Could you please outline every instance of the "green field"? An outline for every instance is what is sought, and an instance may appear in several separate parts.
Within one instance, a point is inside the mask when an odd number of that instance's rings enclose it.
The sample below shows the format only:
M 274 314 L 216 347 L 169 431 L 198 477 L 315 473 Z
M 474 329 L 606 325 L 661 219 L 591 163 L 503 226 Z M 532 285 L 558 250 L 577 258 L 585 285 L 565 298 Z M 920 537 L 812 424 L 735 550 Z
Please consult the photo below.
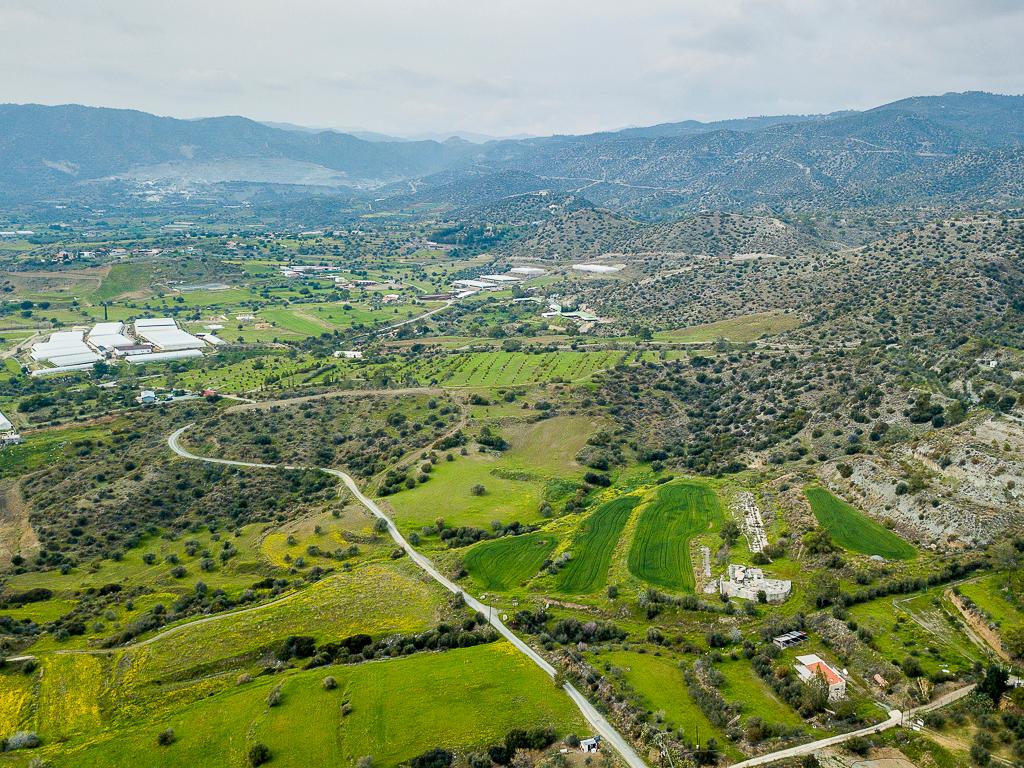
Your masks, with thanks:
M 723 664 L 716 667 L 723 675 L 726 682 L 720 691 L 728 700 L 740 703 L 744 716 L 762 717 L 766 722 L 795 726 L 803 726 L 803 721 L 799 714 L 778 698 L 768 685 L 760 678 L 748 662 L 742 660 Z
M 798 327 L 802 321 L 798 316 L 790 314 L 760 313 L 731 318 L 713 323 L 657 333 L 654 338 L 660 341 L 668 341 L 678 343 L 691 343 L 710 342 L 722 338 L 735 342 L 749 342 L 765 336 L 770 336 Z
M 519 536 L 508 536 L 474 546 L 467 554 L 464 560 L 464 566 L 476 582 L 485 589 L 503 591 L 523 584 L 535 575 L 558 541 L 553 536 L 538 532 Z
M 818 522 L 829 532 L 836 544 L 848 550 L 869 555 L 877 555 L 890 559 L 910 560 L 917 555 L 916 549 L 898 536 L 820 486 L 809 486 L 804 491 Z
M 728 742 L 720 731 L 712 725 L 690 696 L 682 672 L 676 660 L 665 656 L 656 656 L 650 653 L 639 653 L 628 651 L 615 651 L 594 656 L 593 662 L 599 666 L 606 661 L 621 670 L 626 681 L 638 694 L 651 711 L 663 713 L 665 723 L 683 731 L 688 740 L 695 741 L 698 734 L 703 744 L 711 736 L 717 740 L 720 747 L 728 749 Z M 732 750 L 727 753 L 733 755 L 739 754 Z
M 689 549 L 692 537 L 708 530 L 723 518 L 717 495 L 708 486 L 693 481 L 665 485 L 659 490 L 656 499 L 641 512 L 628 560 L 629 571 L 640 579 L 663 587 L 692 591 L 696 584 Z
M 559 592 L 571 594 L 582 594 L 595 592 L 604 586 L 613 552 L 632 511 L 640 501 L 636 496 L 625 496 L 606 503 L 593 512 L 583 525 L 582 532 L 573 543 L 571 561 L 559 572 L 556 583 Z
M 969 598 L 979 607 L 986 612 L 1003 631 L 1024 624 L 1024 607 L 1012 601 L 1005 588 L 1006 584 L 1006 574 L 994 574 L 982 578 L 961 584 L 959 589 L 962 594 Z
M 407 369 L 420 383 L 454 387 L 516 386 L 557 380 L 577 381 L 587 378 L 597 371 L 609 368 L 621 361 L 624 353 L 615 351 L 595 352 L 561 351 L 538 354 L 518 352 L 494 351 L 452 354 L 422 363 L 408 365 Z
M 148 712 L 141 723 L 118 733 L 97 729 L 85 739 L 68 743 L 61 751 L 40 750 L 57 766 L 96 768 L 123 766 L 128 755 L 134 764 L 158 767 L 211 766 L 242 766 L 248 746 L 258 740 L 271 748 L 273 766 L 351 765 L 362 756 L 372 756 L 374 766 L 394 766 L 437 745 L 460 752 L 499 742 L 510 729 L 551 726 L 561 735 L 571 732 L 584 735 L 585 726 L 574 705 L 534 665 L 505 642 L 440 653 L 424 653 L 403 659 L 349 666 L 337 666 L 261 678 L 175 710 Z M 156 733 L 172 727 L 177 740 L 168 747 L 156 746 Z M 282 683 L 282 703 L 272 709 L 265 703 L 270 690 Z M 338 688 L 327 692 L 320 683 L 327 674 L 337 679 Z M 344 714 L 342 703 L 347 702 L 351 712 Z

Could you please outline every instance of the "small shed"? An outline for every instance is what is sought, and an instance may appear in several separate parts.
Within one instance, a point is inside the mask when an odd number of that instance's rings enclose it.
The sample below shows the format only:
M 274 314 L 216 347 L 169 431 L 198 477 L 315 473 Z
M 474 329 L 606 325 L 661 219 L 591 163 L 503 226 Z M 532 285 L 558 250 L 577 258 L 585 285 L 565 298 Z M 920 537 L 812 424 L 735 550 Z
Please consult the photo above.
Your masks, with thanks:
M 580 741 L 580 748 L 582 752 L 589 753 L 594 753 L 599 751 L 601 738 L 598 734 L 594 736 Z

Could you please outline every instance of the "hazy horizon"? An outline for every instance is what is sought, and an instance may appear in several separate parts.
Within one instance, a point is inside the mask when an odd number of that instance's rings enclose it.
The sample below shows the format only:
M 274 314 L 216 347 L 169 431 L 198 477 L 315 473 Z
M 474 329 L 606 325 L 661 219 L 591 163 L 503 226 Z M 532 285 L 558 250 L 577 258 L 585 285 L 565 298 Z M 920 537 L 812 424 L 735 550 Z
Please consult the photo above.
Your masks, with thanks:
M 184 0 L 172 14 L 148 3 L 106 0 L 83 6 L 47 0 L 10 0 L 0 11 L 0 30 L 6 42 L 0 54 L 3 101 L 25 103 L 73 103 L 130 109 L 183 118 L 240 115 L 261 121 L 409 136 L 463 132 L 494 136 L 584 133 L 692 119 L 706 121 L 761 115 L 818 113 L 867 108 L 909 96 L 971 90 L 1011 93 L 1024 92 L 1024 54 L 1017 40 L 1024 8 L 1007 0 L 873 3 L 861 1 L 794 0 L 772 3 L 726 0 L 713 6 L 656 1 L 633 4 L 565 2 L 555 7 L 537 2 L 474 4 L 454 0 L 404 7 L 358 0 L 341 7 L 318 0 L 300 0 L 285 7 L 266 1 L 210 4 Z

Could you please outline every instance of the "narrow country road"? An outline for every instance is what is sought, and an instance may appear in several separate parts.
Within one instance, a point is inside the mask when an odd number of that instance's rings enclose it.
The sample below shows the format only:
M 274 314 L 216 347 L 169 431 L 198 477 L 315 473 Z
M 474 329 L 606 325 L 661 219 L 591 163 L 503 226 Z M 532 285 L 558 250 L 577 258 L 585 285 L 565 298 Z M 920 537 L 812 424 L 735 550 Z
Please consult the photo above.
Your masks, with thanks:
M 896 726 L 903 725 L 906 719 L 911 718 L 919 714 L 946 706 L 964 697 L 974 690 L 975 684 L 970 684 L 946 694 L 932 702 L 901 712 L 897 710 L 890 711 L 888 719 L 880 723 L 855 731 L 796 746 L 735 763 L 729 768 L 751 768 L 770 764 L 781 760 L 815 753 L 825 748 L 838 745 L 857 737 L 873 735 Z
M 490 624 L 515 647 L 551 677 L 556 675 L 557 670 L 505 625 L 494 608 L 481 602 L 465 592 L 456 584 L 444 576 L 429 559 L 420 553 L 408 543 L 391 520 L 372 499 L 364 495 L 351 477 L 342 471 L 328 468 L 315 468 L 340 479 L 364 507 L 376 517 L 386 522 L 388 532 L 397 545 L 432 578 L 453 593 L 462 595 L 468 606 L 488 617 Z M 569 682 L 562 687 L 577 706 L 585 718 L 604 741 L 617 751 L 631 768 L 647 768 L 646 764 L 629 744 L 590 702 Z M 182 458 L 226 465 L 264 469 L 311 469 L 304 467 L 255 463 L 199 456 L 188 451 L 180 445 L 181 435 L 193 425 L 189 424 L 173 432 L 168 438 L 168 445 L 172 451 Z

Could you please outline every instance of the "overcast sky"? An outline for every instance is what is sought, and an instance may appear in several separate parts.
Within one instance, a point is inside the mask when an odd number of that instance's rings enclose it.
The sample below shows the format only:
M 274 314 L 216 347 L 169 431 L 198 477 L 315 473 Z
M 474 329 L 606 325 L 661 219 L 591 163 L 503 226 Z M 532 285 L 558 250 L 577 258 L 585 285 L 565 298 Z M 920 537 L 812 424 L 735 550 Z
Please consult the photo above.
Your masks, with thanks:
M 907 96 L 966 90 L 1024 93 L 1024 2 L 1015 0 L 708 0 L 699 3 L 686 0 L 333 0 L 3 0 L 0 4 L 0 101 L 128 107 L 178 117 L 231 114 L 317 126 L 357 127 L 405 135 L 456 129 L 502 135 L 572 133 L 669 121 L 864 108 Z

